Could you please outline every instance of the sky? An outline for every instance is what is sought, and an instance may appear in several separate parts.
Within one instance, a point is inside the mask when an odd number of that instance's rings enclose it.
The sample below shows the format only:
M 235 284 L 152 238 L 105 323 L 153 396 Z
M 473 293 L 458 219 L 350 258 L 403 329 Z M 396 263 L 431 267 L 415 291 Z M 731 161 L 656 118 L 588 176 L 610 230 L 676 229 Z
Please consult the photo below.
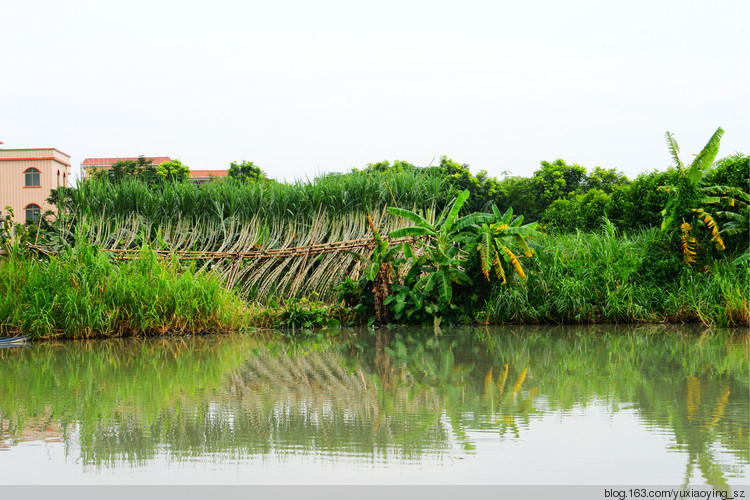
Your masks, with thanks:
M 649 0 L 405 1 L 155 1 L 0 1 L 0 140 L 3 148 L 54 147 L 70 155 L 75 176 L 86 157 L 170 156 L 195 169 L 227 169 L 231 161 L 252 161 L 273 178 L 289 181 L 309 179 L 326 172 L 343 172 L 383 160 L 404 160 L 424 167 L 444 155 L 500 178 L 504 175 L 530 176 L 543 160 L 619 169 L 631 178 L 642 172 L 665 169 L 672 162 L 663 136 L 667 130 L 676 135 L 684 161 L 698 153 L 719 126 L 725 131 L 719 158 L 738 152 L 750 153 L 750 0 Z

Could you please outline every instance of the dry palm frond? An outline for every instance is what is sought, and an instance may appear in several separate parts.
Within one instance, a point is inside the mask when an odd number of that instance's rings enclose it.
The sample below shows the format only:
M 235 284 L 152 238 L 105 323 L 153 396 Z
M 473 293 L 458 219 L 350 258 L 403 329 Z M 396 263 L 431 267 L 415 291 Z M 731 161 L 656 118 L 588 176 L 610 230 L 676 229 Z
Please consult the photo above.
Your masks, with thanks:
M 503 248 L 509 258 L 511 263 L 519 276 L 523 279 L 527 278 L 526 277 L 522 267 L 516 256 L 515 256 L 511 250 L 506 247 Z
M 691 234 L 692 226 L 683 220 L 683 224 L 680 225 L 681 233 L 682 249 L 685 262 L 689 264 L 691 263 L 695 263 L 696 259 L 696 251 L 697 241 Z
M 499 258 L 499 254 L 495 250 L 495 257 L 493 261 L 493 267 L 498 277 L 498 278 L 502 280 L 502 285 L 507 283 L 506 275 Z
M 704 222 L 711 232 L 712 236 L 711 240 L 715 242 L 717 249 L 721 250 L 725 250 L 725 246 L 722 238 L 717 224 L 714 218 L 710 214 L 706 212 L 702 209 L 693 209 Z

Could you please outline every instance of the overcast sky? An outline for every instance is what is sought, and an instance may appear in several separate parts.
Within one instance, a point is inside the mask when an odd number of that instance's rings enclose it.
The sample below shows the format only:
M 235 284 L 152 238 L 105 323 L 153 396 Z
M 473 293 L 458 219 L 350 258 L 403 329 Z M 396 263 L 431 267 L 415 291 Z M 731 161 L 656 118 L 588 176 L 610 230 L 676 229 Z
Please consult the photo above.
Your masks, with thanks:
M 272 177 L 286 180 L 310 178 L 323 172 L 341 172 L 376 161 L 402 159 L 424 167 L 442 154 L 494 175 L 531 175 L 541 161 L 559 158 L 588 167 L 618 168 L 632 177 L 643 171 L 666 168 L 671 163 L 663 133 L 673 131 L 681 146 L 683 159 L 691 159 L 720 125 L 725 131 L 720 156 L 750 151 L 750 0 L 506 1 L 246 1 L 0 1 L 0 138 L 5 148 L 55 147 L 72 156 L 75 173 L 85 157 L 171 156 L 196 169 L 226 169 L 231 161 L 252 160 Z

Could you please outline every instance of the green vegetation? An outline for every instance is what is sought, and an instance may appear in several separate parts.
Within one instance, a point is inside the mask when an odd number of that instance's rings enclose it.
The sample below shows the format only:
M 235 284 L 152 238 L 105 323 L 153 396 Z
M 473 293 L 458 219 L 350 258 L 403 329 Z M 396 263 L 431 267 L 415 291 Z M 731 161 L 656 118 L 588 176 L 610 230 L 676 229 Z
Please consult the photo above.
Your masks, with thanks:
M 654 228 L 628 237 L 608 222 L 603 231 L 595 233 L 581 233 L 544 237 L 537 241 L 539 248 L 529 266 L 526 281 L 513 281 L 507 286 L 495 288 L 487 307 L 487 317 L 490 322 L 515 323 L 521 322 L 582 323 L 612 322 L 698 322 L 723 325 L 748 325 L 750 318 L 748 296 L 750 289 L 750 277 L 747 266 L 732 266 L 725 260 L 712 262 L 705 271 L 682 263 L 680 254 L 670 249 L 670 236 Z
M 237 311 L 236 318 L 195 327 L 184 318 L 194 305 L 173 307 L 157 328 L 135 314 L 120 318 L 117 307 L 106 306 L 87 316 L 99 322 L 88 326 L 79 322 L 66 331 L 57 315 L 62 287 L 37 296 L 43 319 L 18 319 L 35 311 L 15 312 L 7 304 L 0 321 L 9 332 L 32 326 L 39 335 L 115 335 L 161 331 L 237 330 L 251 326 L 304 328 L 343 323 L 565 323 L 678 321 L 722 325 L 748 325 L 749 252 L 748 248 L 749 156 L 739 153 L 714 163 L 723 131 L 719 129 L 689 166 L 682 164 L 676 140 L 668 132 L 666 141 L 676 164 L 664 172 L 643 173 L 632 181 L 616 170 L 545 160 L 531 178 L 507 177 L 499 180 L 442 156 L 438 165 L 422 168 L 403 161 L 375 163 L 344 174 L 327 174 L 310 181 L 287 184 L 270 180 L 254 162 L 231 163 L 229 178 L 198 185 L 184 180 L 189 170 L 177 160 L 156 167 L 146 158 L 118 164 L 75 188 L 52 192 L 50 199 L 59 204 L 58 216 L 26 226 L 5 222 L 0 231 L 1 245 L 32 250 L 0 264 L 7 277 L 18 269 L 56 269 L 56 259 L 71 259 L 81 244 L 91 254 L 87 261 L 98 262 L 97 249 L 119 252 L 146 249 L 170 261 L 163 266 L 175 275 L 232 287 Z M 108 273 L 118 274 L 126 264 L 112 262 Z M 63 252 L 57 257 L 45 256 L 50 252 Z M 90 287 L 81 293 L 97 295 Z
M 39 338 L 144 335 L 238 331 L 245 323 L 246 307 L 233 293 L 226 291 L 216 278 L 176 264 L 159 260 L 150 248 L 143 247 L 137 259 L 122 263 L 114 263 L 111 257 L 84 243 L 78 243 L 70 250 L 43 260 L 35 258 L 17 247 L 13 248 L 9 257 L 0 261 L 0 331 L 3 335 L 26 334 Z

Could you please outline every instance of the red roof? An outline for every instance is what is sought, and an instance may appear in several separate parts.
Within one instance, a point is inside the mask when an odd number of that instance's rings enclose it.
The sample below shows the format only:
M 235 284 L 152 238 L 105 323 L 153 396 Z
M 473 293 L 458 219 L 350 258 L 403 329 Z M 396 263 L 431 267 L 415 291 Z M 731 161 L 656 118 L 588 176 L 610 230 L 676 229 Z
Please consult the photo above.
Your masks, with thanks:
M 226 177 L 228 174 L 228 170 L 191 170 L 190 177 L 206 177 L 210 176 L 221 177 Z
M 87 158 L 80 164 L 84 167 L 90 166 L 103 167 L 108 167 L 120 161 L 137 161 L 139 157 L 123 157 L 119 158 Z M 144 158 L 152 160 L 153 165 L 157 165 L 172 160 L 168 157 L 149 157 L 147 156 Z

